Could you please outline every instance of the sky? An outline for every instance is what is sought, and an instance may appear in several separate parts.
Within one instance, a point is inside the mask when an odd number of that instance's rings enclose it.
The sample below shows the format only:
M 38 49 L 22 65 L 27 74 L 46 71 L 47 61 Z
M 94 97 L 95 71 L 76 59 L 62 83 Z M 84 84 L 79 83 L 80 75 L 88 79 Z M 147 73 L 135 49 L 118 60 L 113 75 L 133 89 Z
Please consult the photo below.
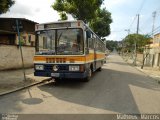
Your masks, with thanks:
M 128 30 L 130 30 L 129 34 L 136 33 L 137 27 L 137 14 L 139 14 L 140 15 L 139 20 L 139 31 L 138 29 L 139 34 L 151 34 L 152 32 L 153 22 L 154 24 L 154 29 L 155 27 L 154 33 L 159 32 L 160 32 L 160 0 L 104 0 L 104 2 L 102 6 L 101 5 L 102 8 L 106 7 L 106 9 L 110 12 L 111 12 L 113 22 L 111 25 L 111 34 L 105 38 L 108 40 L 115 40 L 119 41 L 125 38 L 128 34 Z M 16 1 L 15 5 L 13 5 L 7 13 L 0 15 L 0 17 L 9 17 L 16 18 L 14 17 L 24 18 L 40 23 L 51 22 L 56 21 L 60 19 L 58 13 L 54 10 L 53 10 L 51 6 L 55 1 L 56 0 L 28 0 L 24 1 L 20 0 L 14 0 Z M 153 20 L 153 12 L 156 11 L 155 20 Z M 73 20 L 73 19 L 69 14 L 69 20 Z

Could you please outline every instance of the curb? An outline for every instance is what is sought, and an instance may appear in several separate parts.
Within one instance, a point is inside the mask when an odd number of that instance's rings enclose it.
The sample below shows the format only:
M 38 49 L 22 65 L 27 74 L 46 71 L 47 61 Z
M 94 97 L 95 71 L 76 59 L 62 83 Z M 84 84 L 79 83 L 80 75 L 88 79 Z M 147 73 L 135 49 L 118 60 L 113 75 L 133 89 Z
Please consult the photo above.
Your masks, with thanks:
M 156 76 L 152 74 L 150 75 L 145 72 L 141 69 L 136 66 L 134 66 L 130 65 L 121 55 L 121 59 L 122 58 L 124 62 L 133 67 L 139 71 L 143 73 L 149 77 L 155 80 L 155 82 L 156 80 L 159 85 L 160 83 L 160 76 L 158 76 L 154 77 Z
M 33 83 L 25 86 L 23 87 L 16 88 L 12 90 L 8 90 L 10 91 L 0 93 L 0 96 L 2 96 L 10 94 L 24 89 L 37 85 L 43 83 L 47 81 L 49 81 L 53 78 L 49 78 L 42 80 L 43 81 Z
M 152 78 L 158 82 L 159 85 L 160 83 L 160 76 L 157 75 L 156 77 L 154 74 L 149 75 L 145 72 L 139 68 L 137 67 L 135 67 L 136 69 L 145 74 L 149 77 Z

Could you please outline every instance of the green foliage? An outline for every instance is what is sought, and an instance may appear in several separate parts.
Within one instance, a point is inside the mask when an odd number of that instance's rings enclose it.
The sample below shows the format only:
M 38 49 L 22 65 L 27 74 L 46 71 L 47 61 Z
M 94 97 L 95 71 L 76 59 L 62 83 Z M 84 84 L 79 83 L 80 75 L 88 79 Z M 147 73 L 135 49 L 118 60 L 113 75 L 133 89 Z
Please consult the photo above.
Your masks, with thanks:
M 65 12 L 61 12 L 59 13 L 60 15 L 61 20 L 67 20 L 68 18 Z
M 95 17 L 95 11 L 100 8 L 100 7 L 103 2 L 103 0 L 56 0 L 54 4 L 52 5 L 53 9 L 58 11 L 59 12 L 64 12 L 68 14 L 71 14 L 73 18 L 80 20 L 82 20 L 88 22 L 93 18 Z
M 91 20 L 90 25 L 90 26 L 96 34 L 100 37 L 104 37 L 109 35 L 110 33 L 110 23 L 112 23 L 111 15 L 112 14 L 105 9 L 107 8 L 102 8 L 104 9 L 98 9 L 96 12 L 96 17 L 93 17 L 95 18 Z
M 71 14 L 73 18 L 80 20 L 82 20 L 87 23 L 89 23 L 90 26 L 97 35 L 101 38 L 109 35 L 110 33 L 110 23 L 112 23 L 111 14 L 110 12 L 106 10 L 106 8 L 101 9 L 100 7 L 104 0 L 56 0 L 52 6 L 54 10 L 57 10 L 60 14 L 61 20 L 66 20 L 66 14 Z
M 15 2 L 16 1 L 10 0 L 0 0 L 0 14 L 6 13 L 9 9 Z
M 145 36 L 147 35 L 135 34 L 131 34 L 127 36 L 126 36 L 124 40 L 123 41 L 124 44 L 126 48 L 130 51 L 132 51 L 134 48 L 136 42 L 136 44 L 138 53 L 139 52 L 143 52 L 143 47 L 149 43 L 150 39 L 150 37 Z
M 111 40 L 107 40 L 106 43 L 106 48 L 107 48 L 112 51 L 115 49 L 117 49 L 118 42 L 116 41 Z

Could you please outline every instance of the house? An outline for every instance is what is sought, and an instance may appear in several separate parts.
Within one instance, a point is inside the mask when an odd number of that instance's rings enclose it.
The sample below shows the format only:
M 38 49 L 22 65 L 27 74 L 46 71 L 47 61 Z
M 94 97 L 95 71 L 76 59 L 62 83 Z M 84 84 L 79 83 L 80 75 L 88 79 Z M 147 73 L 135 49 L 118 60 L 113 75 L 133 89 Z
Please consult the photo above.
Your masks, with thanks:
M 35 34 L 34 36 L 35 32 L 34 33 L 35 29 L 35 24 L 37 24 L 37 23 L 24 18 L 0 18 L 0 44 L 13 45 L 17 45 L 19 44 L 17 30 L 17 26 L 16 21 L 18 20 L 20 31 L 20 37 L 21 43 L 22 45 L 31 46 L 35 46 Z
M 160 33 L 156 33 L 158 34 L 155 34 L 151 40 L 152 41 L 148 46 L 149 49 L 148 50 L 149 56 L 147 57 L 147 61 L 146 61 L 149 65 L 153 67 L 158 68 L 160 67 Z
M 158 34 L 155 34 L 153 38 L 153 42 L 152 47 L 154 55 L 153 62 L 153 66 L 156 67 L 160 67 L 160 33 L 156 33 Z
M 24 63 L 25 67 L 32 67 L 33 65 L 33 57 L 35 53 L 35 24 L 37 24 L 36 22 L 23 18 L 0 18 L 0 70 L 14 69 L 21 68 L 22 66 L 21 56 L 19 47 L 18 47 L 21 43 L 23 53 Z M 17 20 L 20 32 L 20 42 L 18 38 L 17 26 Z

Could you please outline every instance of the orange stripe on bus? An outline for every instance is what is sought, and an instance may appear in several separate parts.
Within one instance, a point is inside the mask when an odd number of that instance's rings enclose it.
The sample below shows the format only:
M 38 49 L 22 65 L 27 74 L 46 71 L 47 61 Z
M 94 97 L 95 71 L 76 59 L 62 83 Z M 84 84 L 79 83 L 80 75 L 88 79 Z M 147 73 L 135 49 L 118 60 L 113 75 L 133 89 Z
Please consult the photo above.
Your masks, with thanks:
M 39 57 L 35 56 L 34 59 L 34 61 L 45 61 L 46 59 L 46 58 L 42 56 L 37 56 Z
M 94 53 L 91 53 L 85 56 L 36 56 L 34 57 L 34 61 L 47 61 L 45 60 L 49 58 L 50 59 L 61 59 L 62 58 L 66 60 L 64 61 L 90 61 L 94 60 Z M 96 59 L 102 59 L 106 56 L 105 55 L 100 53 L 95 55 Z

